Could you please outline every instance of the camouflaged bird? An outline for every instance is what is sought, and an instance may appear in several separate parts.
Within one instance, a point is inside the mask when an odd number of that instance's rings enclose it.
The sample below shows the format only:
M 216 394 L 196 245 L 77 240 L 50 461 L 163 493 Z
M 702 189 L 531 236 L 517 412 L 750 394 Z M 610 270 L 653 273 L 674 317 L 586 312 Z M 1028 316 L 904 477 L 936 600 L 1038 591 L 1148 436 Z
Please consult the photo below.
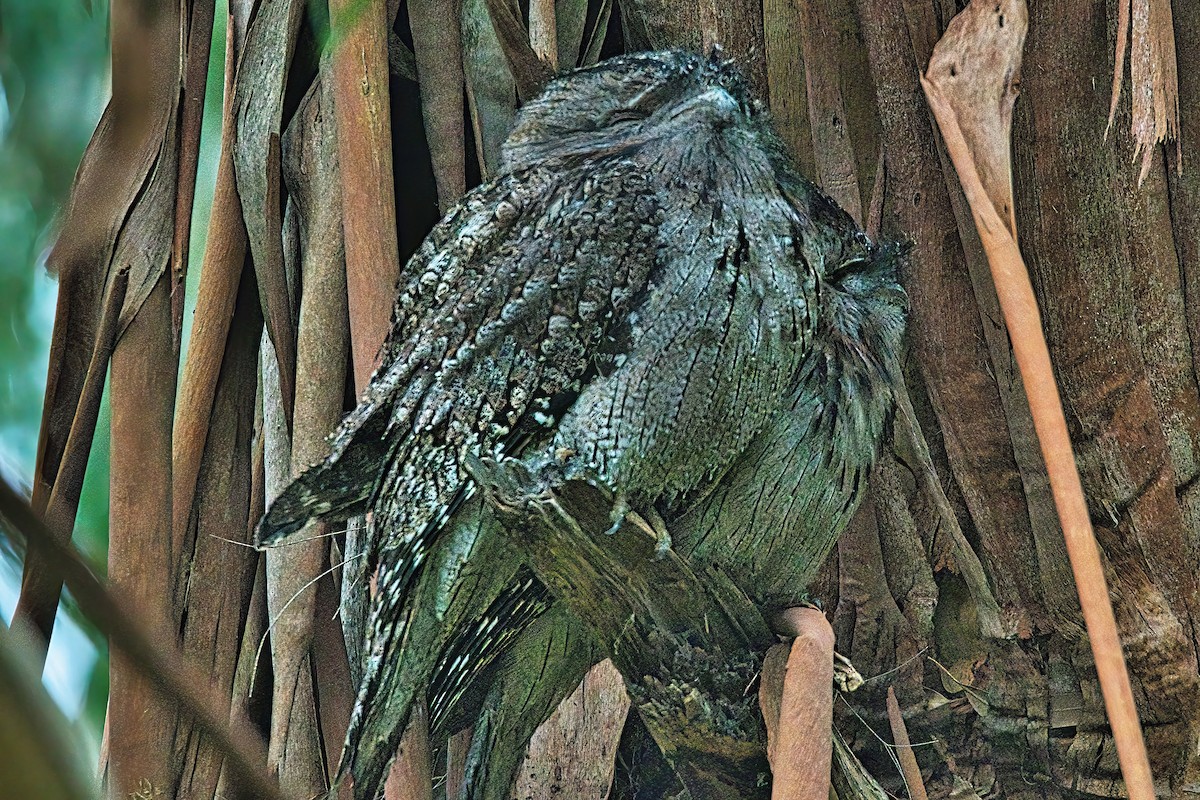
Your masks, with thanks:
M 724 565 L 760 603 L 785 603 L 800 541 L 821 559 L 854 511 L 892 405 L 906 300 L 894 277 L 895 249 L 875 246 L 834 203 L 794 172 L 763 110 L 734 68 L 720 58 L 670 51 L 622 56 L 557 78 L 519 112 L 496 175 L 449 211 L 403 270 L 394 325 L 368 389 L 332 439 L 332 454 L 285 489 L 259 526 L 260 542 L 269 546 L 313 518 L 342 518 L 372 510 L 366 550 L 378 570 L 361 685 L 341 768 L 354 774 L 356 798 L 374 799 L 417 699 L 429 699 L 435 729 L 446 731 L 464 694 L 491 696 L 492 732 L 513 729 L 519 746 L 599 654 L 577 621 L 557 606 L 508 545 L 463 467 L 470 457 L 571 458 L 583 461 L 608 482 L 621 503 L 698 556 Z M 504 708 L 506 675 L 496 666 L 507 651 L 543 646 L 557 634 L 561 656 L 539 675 L 537 707 Z

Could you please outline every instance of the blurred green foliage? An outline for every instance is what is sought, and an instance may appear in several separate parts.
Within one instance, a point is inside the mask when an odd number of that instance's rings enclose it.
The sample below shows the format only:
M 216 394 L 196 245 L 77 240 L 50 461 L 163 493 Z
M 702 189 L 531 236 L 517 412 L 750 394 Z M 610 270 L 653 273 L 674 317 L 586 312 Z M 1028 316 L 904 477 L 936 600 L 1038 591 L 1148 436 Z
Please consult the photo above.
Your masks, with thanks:
M 44 269 L 45 252 L 53 242 L 55 219 L 68 193 L 76 167 L 103 108 L 108 92 L 108 3 L 95 3 L 90 12 L 77 0 L 0 0 L 0 323 L 0 457 L 8 471 L 28 484 L 33 471 L 57 285 Z M 103 565 L 107 539 L 107 491 L 108 421 L 106 413 L 99 427 L 80 510 L 76 540 L 98 566 Z M 95 737 L 102 723 L 107 691 L 95 678 L 108 672 L 103 654 L 98 664 L 89 652 L 77 654 L 74 660 L 93 675 L 80 677 L 87 685 L 83 717 Z
M 75 169 L 103 108 L 108 91 L 108 3 L 95 3 L 90 14 L 78 0 L 1 0 L 0 5 L 0 283 L 0 449 L 0 456 L 26 480 L 32 474 L 56 288 L 43 266 L 45 252 L 53 240 L 55 218 L 68 193 Z M 81 505 L 78 543 L 102 564 L 107 532 L 106 476 L 100 483 L 91 480 Z M 96 452 L 94 462 L 107 463 L 107 419 L 95 438 L 105 452 Z

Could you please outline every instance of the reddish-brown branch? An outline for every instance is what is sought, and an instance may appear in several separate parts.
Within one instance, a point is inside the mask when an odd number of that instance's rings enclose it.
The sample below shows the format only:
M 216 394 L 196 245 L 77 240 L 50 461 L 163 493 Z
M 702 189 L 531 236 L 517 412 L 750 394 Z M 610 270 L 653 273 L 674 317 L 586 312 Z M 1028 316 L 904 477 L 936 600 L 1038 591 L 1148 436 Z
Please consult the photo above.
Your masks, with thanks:
M 901 769 L 911 800 L 927 800 L 927 794 L 919 767 L 917 763 L 893 687 L 889 687 L 887 693 L 887 708 L 889 721 L 895 746 L 895 754 L 900 764 Z
M 1012 106 L 1015 102 L 1026 18 L 1023 2 L 995 10 L 1009 18 L 1008 29 L 994 23 L 991 3 L 974 3 L 954 20 L 936 49 L 922 84 L 967 197 L 989 264 L 1027 395 L 1065 540 L 1121 767 L 1130 799 L 1151 800 L 1154 796 L 1152 776 L 1107 585 L 1032 285 L 1017 243 L 1012 200 L 1009 142 Z M 1000 97 L 1004 101 L 995 109 L 978 105 L 979 97 Z

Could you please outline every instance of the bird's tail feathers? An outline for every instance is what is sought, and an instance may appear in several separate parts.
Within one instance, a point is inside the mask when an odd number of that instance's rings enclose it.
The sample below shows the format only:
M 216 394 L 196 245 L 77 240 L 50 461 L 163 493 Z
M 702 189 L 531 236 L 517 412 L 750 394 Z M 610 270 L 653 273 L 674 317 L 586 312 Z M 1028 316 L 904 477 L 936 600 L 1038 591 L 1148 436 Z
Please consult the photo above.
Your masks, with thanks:
M 326 460 L 309 468 L 287 486 L 274 501 L 256 528 L 255 542 L 258 547 L 269 547 L 280 543 L 312 519 L 341 520 L 366 512 L 377 482 L 379 466 L 387 457 L 387 445 L 384 434 L 389 414 L 380 409 L 359 406 L 343 423 L 333 440 L 332 452 Z

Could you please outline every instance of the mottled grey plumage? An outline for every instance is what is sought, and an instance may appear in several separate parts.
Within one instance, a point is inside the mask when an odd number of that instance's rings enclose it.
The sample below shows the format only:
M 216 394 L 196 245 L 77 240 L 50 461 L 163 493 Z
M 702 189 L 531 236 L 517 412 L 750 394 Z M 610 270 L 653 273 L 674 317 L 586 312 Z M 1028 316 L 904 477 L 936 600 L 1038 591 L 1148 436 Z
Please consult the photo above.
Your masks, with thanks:
M 681 548 L 726 566 L 757 596 L 770 603 L 786 595 L 790 540 L 819 528 L 815 550 L 827 551 L 857 502 L 891 403 L 904 304 L 887 251 L 874 247 L 830 200 L 795 174 L 736 69 L 683 51 L 628 55 L 559 78 L 520 112 L 496 178 L 472 192 L 438 225 L 404 270 L 394 329 L 364 398 L 335 435 L 329 460 L 307 472 L 277 499 L 259 529 L 265 544 L 299 528 L 307 519 L 374 511 L 368 545 L 379 570 L 364 677 L 345 752 L 358 798 L 373 798 L 418 692 L 430 684 L 435 722 L 446 718 L 473 678 L 551 599 L 523 570 L 477 497 L 462 464 L 469 456 L 572 457 L 590 463 L 632 510 L 661 512 Z M 544 688 L 542 706 L 574 686 Z

